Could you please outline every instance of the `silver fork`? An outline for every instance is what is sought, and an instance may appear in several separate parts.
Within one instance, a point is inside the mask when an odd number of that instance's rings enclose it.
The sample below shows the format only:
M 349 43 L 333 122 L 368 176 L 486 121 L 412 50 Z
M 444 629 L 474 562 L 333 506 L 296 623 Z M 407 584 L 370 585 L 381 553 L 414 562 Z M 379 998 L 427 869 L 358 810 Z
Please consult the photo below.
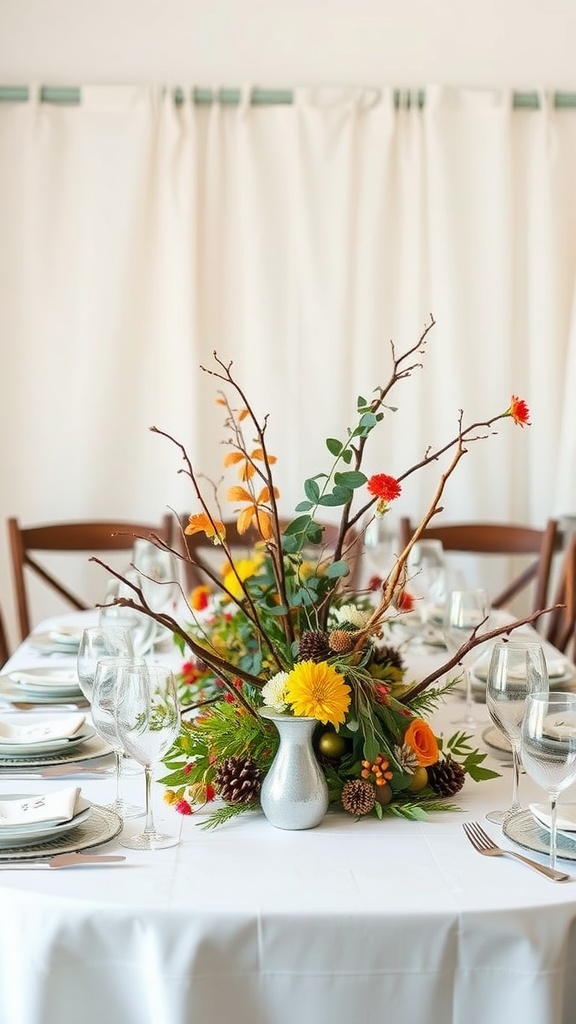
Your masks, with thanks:
M 507 856 L 518 860 L 549 878 L 555 881 L 566 881 L 572 878 L 569 874 L 552 869 L 511 850 L 504 849 L 496 845 L 476 821 L 462 824 L 464 832 L 476 851 L 485 856 Z

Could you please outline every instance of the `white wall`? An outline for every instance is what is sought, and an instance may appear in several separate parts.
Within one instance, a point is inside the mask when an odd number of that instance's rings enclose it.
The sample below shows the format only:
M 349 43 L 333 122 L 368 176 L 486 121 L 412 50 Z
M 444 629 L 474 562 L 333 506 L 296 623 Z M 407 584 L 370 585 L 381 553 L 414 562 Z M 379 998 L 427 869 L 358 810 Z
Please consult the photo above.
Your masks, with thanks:
M 386 84 L 415 87 L 431 82 L 476 86 L 500 85 L 521 89 L 540 87 L 576 90 L 576 2 L 570 0 L 310 0 L 0 0 L 0 84 L 24 83 L 31 80 L 48 84 L 152 82 L 234 86 L 248 82 L 264 86 L 290 87 L 295 84 Z

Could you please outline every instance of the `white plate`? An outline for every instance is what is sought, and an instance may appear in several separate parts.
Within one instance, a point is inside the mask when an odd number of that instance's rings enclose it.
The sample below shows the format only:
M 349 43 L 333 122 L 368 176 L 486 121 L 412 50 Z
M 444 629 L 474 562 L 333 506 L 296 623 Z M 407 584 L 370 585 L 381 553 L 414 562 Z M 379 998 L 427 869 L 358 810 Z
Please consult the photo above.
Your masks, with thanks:
M 78 650 L 83 634 L 83 628 L 79 627 L 62 626 L 49 631 L 48 635 L 51 641 L 59 645 L 64 645 L 67 647 L 74 647 Z
M 538 821 L 534 817 L 530 810 L 523 810 L 506 819 L 502 827 L 503 833 L 511 840 L 526 849 L 547 855 L 549 855 L 550 849 L 549 830 Z M 567 833 L 562 831 L 557 834 L 557 857 L 576 862 L 576 835 Z
M 44 653 L 49 652 L 57 652 L 77 656 L 82 630 L 78 631 L 76 638 L 73 630 L 62 627 L 47 632 L 33 633 L 28 637 L 27 641 L 34 649 Z
M 47 821 L 27 824 L 0 826 L 0 849 L 20 847 L 60 836 L 68 832 L 87 821 L 90 815 L 90 805 L 88 801 L 81 799 L 81 809 L 70 821 L 62 822 Z M 1 800 L 20 799 L 36 794 L 11 794 L 0 796 Z
M 89 816 L 81 822 L 77 822 L 71 830 L 24 844 L 19 843 L 17 847 L 0 848 L 0 862 L 22 862 L 42 856 L 49 857 L 57 853 L 74 852 L 98 846 L 116 837 L 123 828 L 123 821 L 114 811 L 96 804 L 89 804 Z
M 50 687 L 34 687 L 27 689 L 13 681 L 11 674 L 2 674 L 0 678 L 0 709 L 2 697 L 11 702 L 21 702 L 33 704 L 61 704 L 69 702 L 88 706 L 81 689 L 68 686 L 59 691 L 54 692 Z M 47 670 L 42 670 L 44 674 Z
M 66 749 L 62 751 L 44 754 L 32 755 L 26 758 L 25 767 L 23 763 L 22 758 L 4 754 L 0 755 L 0 769 L 6 769 L 6 777 L 9 777 L 9 768 L 21 773 L 24 768 L 28 770 L 37 767 L 48 767 L 52 765 L 73 764 L 106 756 L 112 753 L 110 748 L 99 736 L 95 735 L 90 738 L 86 739 L 81 746 L 71 749 Z
M 41 667 L 36 666 L 29 668 L 15 669 L 8 673 L 9 680 L 25 693 L 42 693 L 54 696 L 75 696 L 82 693 L 80 686 L 76 669 L 68 669 L 60 667 Z
M 506 736 L 495 726 L 490 726 L 483 731 L 482 735 L 482 739 L 486 745 L 501 754 L 511 755 L 512 750 L 510 742 Z
M 576 804 L 559 804 L 557 807 L 557 829 L 572 838 L 576 841 Z M 529 810 L 542 826 L 549 830 L 551 825 L 550 812 L 548 805 L 536 803 L 530 803 Z
M 73 736 L 47 739 L 35 741 L 28 741 L 20 743 L 10 742 L 12 743 L 3 742 L 0 738 L 0 755 L 15 758 L 21 758 L 36 757 L 43 754 L 54 753 L 69 751 L 81 745 L 96 735 L 95 731 L 90 725 L 86 725 Z

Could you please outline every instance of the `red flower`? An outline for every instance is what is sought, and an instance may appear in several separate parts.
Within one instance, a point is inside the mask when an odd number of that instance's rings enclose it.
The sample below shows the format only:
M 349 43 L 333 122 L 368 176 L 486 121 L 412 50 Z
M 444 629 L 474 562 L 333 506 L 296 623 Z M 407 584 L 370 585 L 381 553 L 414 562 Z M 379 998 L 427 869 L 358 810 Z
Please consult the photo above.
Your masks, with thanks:
M 177 812 L 184 815 L 189 815 L 193 813 L 192 808 L 189 802 L 183 798 L 181 798 L 175 803 L 174 807 Z
M 407 612 L 411 612 L 414 608 L 415 601 L 414 596 L 404 589 L 396 595 L 396 606 L 400 611 Z
M 513 395 L 511 400 L 511 404 L 505 415 L 510 416 L 516 424 L 521 426 L 530 425 L 529 415 L 530 416 L 528 407 L 525 401 Z
M 383 581 L 381 577 L 374 575 L 369 580 L 367 585 L 367 589 L 371 592 L 376 592 L 380 590 L 382 586 Z
M 368 489 L 371 494 L 382 502 L 386 503 L 395 499 L 401 494 L 401 485 L 395 478 L 385 474 L 375 474 L 368 481 Z
M 207 782 L 206 787 L 205 798 L 206 802 L 210 802 L 214 800 L 216 795 L 216 791 L 213 785 Z

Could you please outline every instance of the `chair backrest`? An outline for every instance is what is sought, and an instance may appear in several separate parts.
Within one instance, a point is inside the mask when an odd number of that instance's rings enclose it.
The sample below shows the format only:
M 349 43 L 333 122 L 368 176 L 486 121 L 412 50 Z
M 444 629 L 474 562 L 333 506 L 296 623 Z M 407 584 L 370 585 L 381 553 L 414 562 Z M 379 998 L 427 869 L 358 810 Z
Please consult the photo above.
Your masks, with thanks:
M 59 552 L 82 552 L 99 553 L 117 551 L 131 551 L 135 538 L 148 538 L 156 536 L 169 545 L 172 535 L 173 517 L 167 513 L 159 524 L 150 524 L 108 520 L 61 522 L 27 527 L 23 528 L 16 517 L 7 520 L 10 555 L 20 632 L 23 640 L 29 635 L 31 628 L 30 606 L 25 569 L 39 578 L 73 607 L 80 610 L 86 610 L 90 605 L 73 593 L 68 586 L 37 560 L 36 553 Z
M 554 599 L 551 603 L 557 603 L 564 606 L 551 614 L 545 626 L 546 639 L 559 650 L 569 655 L 574 662 L 576 658 L 576 533 L 570 537 L 563 558 Z
M 8 661 L 10 654 L 5 626 L 1 610 L 0 611 L 0 669 Z
M 453 552 L 507 556 L 532 555 L 536 556 L 502 591 L 492 598 L 493 607 L 498 608 L 506 605 L 528 587 L 535 583 L 532 612 L 546 606 L 553 556 L 562 547 L 563 537 L 556 520 L 550 519 L 542 530 L 522 525 L 475 522 L 459 524 L 445 524 L 430 526 L 422 532 L 422 538 L 440 540 L 445 550 Z M 402 549 L 409 543 L 415 529 L 409 518 L 401 518 L 399 526 L 400 542 Z
M 204 533 L 188 535 L 183 532 L 190 518 L 186 513 L 179 517 L 182 537 L 182 548 L 184 552 L 184 571 L 186 585 L 189 591 L 199 585 L 209 583 L 209 579 L 205 570 L 218 571 L 225 559 L 222 549 L 214 544 Z M 232 551 L 249 555 L 259 538 L 256 530 L 251 529 L 244 534 L 239 535 L 235 521 L 225 521 L 227 543 Z M 344 586 L 348 589 L 353 587 L 357 580 L 359 565 L 359 548 L 358 537 L 355 531 L 349 531 L 342 557 L 348 562 L 350 571 L 348 576 L 344 578 Z M 322 547 L 317 549 L 320 553 L 324 548 L 327 553 L 334 549 L 339 535 L 339 529 L 335 524 L 323 524 L 323 538 Z M 280 519 L 281 530 L 292 520 Z

